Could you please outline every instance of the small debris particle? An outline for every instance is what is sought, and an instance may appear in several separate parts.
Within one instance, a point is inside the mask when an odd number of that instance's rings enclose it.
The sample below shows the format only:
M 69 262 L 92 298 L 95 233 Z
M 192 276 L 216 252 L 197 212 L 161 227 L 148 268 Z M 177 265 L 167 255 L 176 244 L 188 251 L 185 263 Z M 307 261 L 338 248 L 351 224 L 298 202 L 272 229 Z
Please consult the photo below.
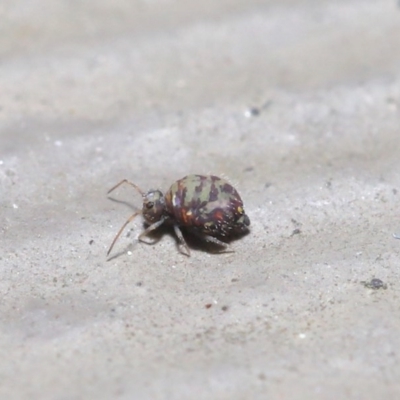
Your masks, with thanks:
M 255 169 L 254 168 L 253 166 L 249 166 L 245 168 L 244 171 L 245 172 L 251 172 Z
M 14 209 L 18 209 L 19 208 L 17 204 L 13 203 L 15 204 L 12 205 Z
M 56 140 L 54 143 L 55 146 L 57 147 L 61 147 L 63 144 L 63 142 L 59 140 Z
M 144 283 L 140 281 L 139 280 L 136 284 L 137 287 L 141 287 L 143 284 Z
M 94 241 L 93 239 L 89 241 L 89 245 L 91 245 L 95 242 Z
M 400 234 L 396 233 L 393 233 L 393 237 L 396 239 L 400 239 Z
M 232 283 L 237 282 L 240 280 L 237 278 L 232 278 L 231 281 Z
M 300 234 L 301 232 L 302 231 L 298 228 L 297 228 L 293 230 L 291 236 L 293 236 L 297 234 Z
M 301 333 L 298 335 L 300 339 L 305 339 L 306 338 L 306 334 L 305 333 Z
M 260 114 L 260 109 L 256 107 L 250 107 L 250 108 L 246 110 L 244 114 L 245 116 L 245 117 L 249 118 L 257 116 Z
M 360 282 L 364 285 L 364 287 L 375 290 L 382 289 L 387 289 L 387 284 L 385 284 L 382 280 L 377 278 L 374 278 L 367 282 L 365 281 Z
M 209 303 L 205 305 L 205 308 L 208 309 L 212 307 L 212 305 L 213 304 Z
M 222 306 L 221 309 L 222 311 L 226 311 L 230 308 L 229 307 L 225 305 L 226 306 Z

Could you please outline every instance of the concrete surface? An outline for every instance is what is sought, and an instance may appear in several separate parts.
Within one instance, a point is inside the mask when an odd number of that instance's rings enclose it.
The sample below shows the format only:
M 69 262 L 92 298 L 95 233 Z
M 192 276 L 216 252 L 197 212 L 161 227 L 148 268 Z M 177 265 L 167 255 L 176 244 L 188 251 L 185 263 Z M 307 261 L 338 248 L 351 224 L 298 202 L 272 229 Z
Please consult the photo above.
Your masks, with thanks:
M 0 88 L 1 272 L 0 397 L 4 399 L 400 399 L 400 337 L 399 266 L 400 242 L 391 235 L 400 232 L 400 9 L 397 1 L 355 0 L 216 1 L 128 0 L 105 1 L 3 0 L 0 5 Z M 193 242 L 191 259 L 178 253 L 173 233 L 163 231 L 154 246 L 135 243 L 143 223 L 137 218 L 117 243 L 109 262 L 105 253 L 118 229 L 142 199 L 130 187 L 118 189 L 110 201 L 105 192 L 121 179 L 128 178 L 142 187 L 167 189 L 173 181 L 189 173 L 211 173 L 228 177 L 239 189 L 252 222 L 251 234 L 232 243 L 235 253 L 215 255 Z M 370 288 L 373 277 L 382 281 L 382 287 Z

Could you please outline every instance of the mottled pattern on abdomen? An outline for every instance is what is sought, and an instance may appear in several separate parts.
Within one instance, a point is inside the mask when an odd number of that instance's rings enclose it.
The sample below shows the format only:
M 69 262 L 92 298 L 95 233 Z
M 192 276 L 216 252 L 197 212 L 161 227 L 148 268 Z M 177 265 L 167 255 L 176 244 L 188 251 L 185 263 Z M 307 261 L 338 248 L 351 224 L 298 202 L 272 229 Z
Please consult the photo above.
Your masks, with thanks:
M 176 222 L 180 225 L 199 232 L 213 236 L 227 236 L 233 231 L 239 232 L 244 230 L 243 224 L 236 222 L 244 215 L 243 204 L 241 199 L 235 188 L 225 180 L 215 176 L 189 175 L 174 183 L 165 195 L 167 211 Z

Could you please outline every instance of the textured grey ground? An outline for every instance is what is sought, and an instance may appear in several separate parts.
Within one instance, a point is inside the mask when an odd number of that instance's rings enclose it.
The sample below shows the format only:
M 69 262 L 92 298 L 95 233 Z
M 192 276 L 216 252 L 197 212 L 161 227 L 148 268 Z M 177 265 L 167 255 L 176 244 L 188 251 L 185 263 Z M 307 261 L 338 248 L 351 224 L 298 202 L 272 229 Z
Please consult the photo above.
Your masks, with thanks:
M 3 0 L 0 6 L 0 93 L 1 269 L 0 397 L 10 399 L 111 399 L 400 399 L 400 242 L 391 235 L 400 231 L 400 9 L 396 1 L 356 0 L 215 1 L 129 0 L 80 2 L 47 0 L 27 1 Z M 126 204 L 107 200 L 106 191 L 124 177 L 145 188 L 156 187 L 166 190 L 173 181 L 189 173 L 211 173 L 228 177 L 240 191 L 253 226 L 250 235 L 232 243 L 235 253 L 215 255 L 194 243 L 190 259 L 178 253 L 174 236 L 167 231 L 154 246 L 135 243 L 143 224 L 138 218 L 116 244 L 113 260 L 107 262 L 105 252 L 119 227 L 141 201 L 132 188 L 120 188 L 113 196 Z M 362 283 L 379 277 L 388 287 L 373 291 Z

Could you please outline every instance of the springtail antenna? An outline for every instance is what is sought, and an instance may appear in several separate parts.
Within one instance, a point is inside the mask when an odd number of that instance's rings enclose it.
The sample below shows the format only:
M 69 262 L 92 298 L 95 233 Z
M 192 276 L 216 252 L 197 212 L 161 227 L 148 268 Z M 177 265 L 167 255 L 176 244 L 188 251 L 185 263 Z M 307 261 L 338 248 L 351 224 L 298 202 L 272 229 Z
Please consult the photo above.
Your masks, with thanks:
M 108 191 L 107 194 L 111 193 L 113 191 L 121 185 L 125 183 L 130 185 L 134 187 L 143 197 L 145 194 L 137 185 L 132 182 L 131 182 L 126 179 L 124 179 L 117 184 Z
M 141 211 L 138 211 L 136 212 L 128 218 L 129 219 L 125 222 L 116 235 L 107 253 L 107 257 L 109 255 L 114 245 L 123 231 L 126 226 L 138 215 L 141 214 Z
M 109 255 L 114 245 L 123 231 L 126 226 L 138 215 L 141 214 L 141 211 L 137 211 L 130 217 L 128 219 L 123 225 L 118 232 L 113 241 L 107 253 L 107 257 Z M 145 196 L 145 194 L 137 185 L 132 182 L 127 180 L 128 179 L 124 179 L 117 184 L 108 191 L 107 194 L 109 194 L 121 185 L 124 184 L 128 184 L 135 188 L 142 196 Z

